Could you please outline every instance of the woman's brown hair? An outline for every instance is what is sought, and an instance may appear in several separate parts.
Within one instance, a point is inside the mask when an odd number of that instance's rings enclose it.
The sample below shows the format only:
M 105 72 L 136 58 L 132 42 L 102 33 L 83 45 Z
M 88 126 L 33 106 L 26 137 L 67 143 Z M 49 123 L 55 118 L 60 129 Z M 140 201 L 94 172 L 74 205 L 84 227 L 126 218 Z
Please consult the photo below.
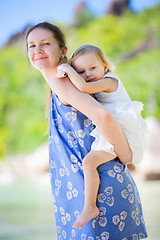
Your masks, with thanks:
M 66 47 L 66 40 L 64 35 L 60 28 L 55 25 L 52 24 L 47 22 L 42 22 L 38 24 L 29 28 L 26 34 L 26 46 L 28 51 L 28 46 L 27 42 L 29 34 L 35 29 L 39 28 L 48 30 L 52 32 L 53 33 L 53 37 L 57 40 L 58 43 L 60 48 Z M 46 101 L 45 118 L 47 125 L 49 125 L 49 118 L 50 104 L 52 95 L 52 91 L 50 87 L 48 87 L 48 91 Z M 59 64 L 66 63 L 68 60 L 65 54 L 59 61 Z

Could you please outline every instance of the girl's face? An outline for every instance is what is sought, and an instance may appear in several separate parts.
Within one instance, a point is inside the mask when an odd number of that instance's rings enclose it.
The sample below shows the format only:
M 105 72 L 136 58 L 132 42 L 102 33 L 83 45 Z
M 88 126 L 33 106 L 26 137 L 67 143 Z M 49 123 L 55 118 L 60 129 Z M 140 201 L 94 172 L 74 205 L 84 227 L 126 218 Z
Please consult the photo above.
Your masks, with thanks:
M 107 69 L 107 66 L 99 61 L 97 57 L 94 53 L 90 52 L 92 53 L 88 53 L 81 55 L 74 60 L 73 65 L 73 66 L 75 69 L 81 76 L 87 82 L 96 81 L 103 78 Z
M 30 33 L 27 40 L 28 50 L 28 56 L 30 61 L 34 68 L 35 68 L 41 71 L 47 68 L 56 68 L 58 64 L 61 57 L 62 52 L 62 48 L 61 50 L 57 41 L 54 37 L 52 32 L 49 30 L 41 28 L 36 28 L 38 29 L 35 29 L 31 32 Z

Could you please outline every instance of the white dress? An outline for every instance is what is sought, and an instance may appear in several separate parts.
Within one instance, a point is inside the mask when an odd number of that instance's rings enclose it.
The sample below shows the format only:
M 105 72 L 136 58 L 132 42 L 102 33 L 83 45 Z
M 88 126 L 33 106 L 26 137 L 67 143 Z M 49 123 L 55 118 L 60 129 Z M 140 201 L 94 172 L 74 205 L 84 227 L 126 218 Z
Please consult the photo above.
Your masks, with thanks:
M 147 126 L 145 120 L 141 117 L 141 112 L 143 109 L 143 105 L 141 102 L 133 101 L 130 98 L 122 83 L 118 77 L 114 73 L 109 72 L 103 77 L 109 77 L 114 78 L 118 80 L 118 87 L 116 91 L 111 93 L 101 92 L 95 94 L 97 100 L 108 110 L 112 113 L 116 120 L 119 124 L 129 144 L 133 154 L 132 163 L 136 164 L 140 163 L 142 159 L 145 146 L 145 141 L 147 130 Z M 91 150 L 103 150 L 117 156 L 114 150 L 114 146 L 111 144 L 104 138 L 96 127 L 91 133 L 91 136 L 95 137 L 95 141 L 92 143 Z

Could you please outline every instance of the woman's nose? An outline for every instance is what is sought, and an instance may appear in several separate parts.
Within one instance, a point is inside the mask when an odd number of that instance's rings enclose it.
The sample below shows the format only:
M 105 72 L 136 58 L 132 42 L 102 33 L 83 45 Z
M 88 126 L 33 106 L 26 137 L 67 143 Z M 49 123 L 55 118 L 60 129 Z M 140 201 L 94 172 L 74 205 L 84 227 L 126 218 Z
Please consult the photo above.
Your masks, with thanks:
M 43 49 L 40 47 L 36 47 L 35 52 L 36 54 L 40 54 L 43 53 Z

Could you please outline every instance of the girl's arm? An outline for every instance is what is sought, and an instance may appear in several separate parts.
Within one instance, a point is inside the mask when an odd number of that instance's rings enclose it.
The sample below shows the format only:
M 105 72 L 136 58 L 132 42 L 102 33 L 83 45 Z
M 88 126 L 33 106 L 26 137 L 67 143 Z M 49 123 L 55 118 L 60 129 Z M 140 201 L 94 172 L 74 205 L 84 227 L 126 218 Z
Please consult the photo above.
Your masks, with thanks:
M 97 101 L 92 97 L 89 94 L 83 93 L 76 89 L 75 87 L 67 77 L 63 78 L 59 78 L 61 79 L 55 78 L 51 81 L 53 82 L 48 82 L 49 85 L 53 92 L 61 99 L 62 99 L 70 105 L 77 109 L 93 121 L 93 122 L 97 127 L 101 133 L 110 143 L 114 145 L 115 151 L 119 158 L 123 165 L 124 164 L 128 164 L 132 162 L 132 154 L 128 143 L 119 125 L 116 121 L 114 117 Z
M 118 87 L 118 83 L 117 79 L 111 78 L 106 78 L 100 79 L 96 81 L 92 82 L 86 82 L 72 67 L 68 64 L 62 64 L 56 69 L 59 71 L 61 71 L 67 75 L 71 81 L 79 91 L 90 94 L 92 94 L 103 91 L 110 92 L 116 91 L 117 87 Z M 60 73 L 59 76 L 61 76 Z

